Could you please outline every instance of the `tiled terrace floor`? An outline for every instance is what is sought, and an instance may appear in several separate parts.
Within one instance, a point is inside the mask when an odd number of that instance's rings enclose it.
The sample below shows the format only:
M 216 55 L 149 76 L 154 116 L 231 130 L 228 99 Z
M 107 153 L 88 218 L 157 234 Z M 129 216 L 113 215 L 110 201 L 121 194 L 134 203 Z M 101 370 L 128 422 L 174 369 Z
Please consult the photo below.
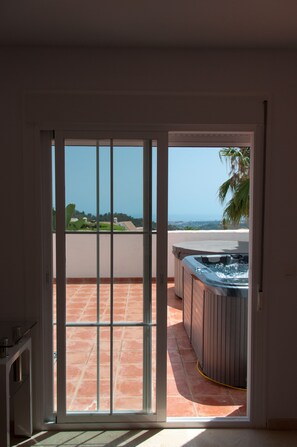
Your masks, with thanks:
M 167 386 L 167 417 L 242 416 L 246 414 L 246 391 L 236 390 L 215 384 L 200 375 L 196 367 L 196 357 L 184 329 L 182 321 L 182 301 L 174 294 L 174 283 L 168 282 Z M 72 327 L 67 329 L 66 339 L 67 347 L 67 409 L 71 411 L 89 411 L 96 410 L 97 387 L 97 372 L 100 376 L 99 400 L 100 410 L 108 411 L 110 404 L 110 331 L 108 327 L 102 328 L 98 337 L 96 328 Z M 120 327 L 114 328 L 113 349 L 113 406 L 115 410 L 142 410 L 142 380 L 143 370 L 142 327 Z M 67 321 L 78 322 L 96 321 L 97 308 L 96 303 L 96 284 L 67 284 Z M 114 289 L 114 321 L 142 321 L 142 285 L 135 283 L 115 284 Z M 109 284 L 101 284 L 100 316 L 102 321 L 109 321 L 110 316 L 109 305 Z M 100 345 L 100 367 L 97 371 L 97 341 Z M 155 298 L 153 289 L 153 316 L 155 313 Z M 153 377 L 155 372 L 155 365 L 153 360 Z M 153 345 L 152 353 L 154 358 L 155 350 Z

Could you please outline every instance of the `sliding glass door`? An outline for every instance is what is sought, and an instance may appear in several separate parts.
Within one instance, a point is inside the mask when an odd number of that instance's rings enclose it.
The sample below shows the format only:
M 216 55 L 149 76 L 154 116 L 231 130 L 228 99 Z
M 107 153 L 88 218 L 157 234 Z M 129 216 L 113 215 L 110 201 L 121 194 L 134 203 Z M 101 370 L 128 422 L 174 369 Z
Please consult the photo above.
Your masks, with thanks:
M 167 176 L 160 171 L 160 166 L 167 167 L 167 136 L 162 133 L 151 135 L 135 133 L 122 135 L 69 133 L 57 132 L 53 152 L 53 216 L 54 266 L 56 289 L 56 315 L 53 322 L 56 346 L 54 358 L 55 366 L 57 422 L 120 421 L 150 421 L 161 421 L 166 419 L 166 337 L 167 211 Z

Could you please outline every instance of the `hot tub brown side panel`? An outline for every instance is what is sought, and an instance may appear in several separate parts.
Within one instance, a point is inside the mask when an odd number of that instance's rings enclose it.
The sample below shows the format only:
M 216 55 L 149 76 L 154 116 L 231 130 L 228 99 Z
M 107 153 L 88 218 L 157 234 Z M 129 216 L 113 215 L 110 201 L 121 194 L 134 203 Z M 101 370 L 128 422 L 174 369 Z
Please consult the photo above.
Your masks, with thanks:
M 204 317 L 204 339 L 203 362 L 202 370 L 206 375 L 219 382 L 232 386 L 246 388 L 247 381 L 247 299 L 239 297 L 234 297 L 217 295 L 207 288 L 205 292 Z
M 188 270 L 184 269 L 183 276 L 184 276 L 183 289 L 183 323 L 187 334 L 191 342 L 192 334 L 192 298 L 193 282 L 192 275 Z

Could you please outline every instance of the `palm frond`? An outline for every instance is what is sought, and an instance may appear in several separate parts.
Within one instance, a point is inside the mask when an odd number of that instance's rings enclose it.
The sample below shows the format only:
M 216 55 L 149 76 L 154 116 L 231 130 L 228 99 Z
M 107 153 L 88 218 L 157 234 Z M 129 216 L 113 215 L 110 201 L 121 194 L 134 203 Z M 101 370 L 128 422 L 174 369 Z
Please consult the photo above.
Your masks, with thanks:
M 229 174 L 229 179 L 224 182 L 219 188 L 218 193 L 218 198 L 221 203 L 225 202 L 228 193 L 232 193 L 232 197 L 226 205 L 223 215 L 223 224 L 225 227 L 228 223 L 239 224 L 241 218 L 248 218 L 249 214 L 249 193 L 250 183 L 249 179 L 250 159 L 250 147 L 229 147 L 221 149 L 219 155 L 222 162 L 224 158 L 230 169 Z
M 230 179 L 228 179 L 219 187 L 218 194 L 219 201 L 223 204 L 229 191 L 233 192 L 232 191 L 232 183 Z

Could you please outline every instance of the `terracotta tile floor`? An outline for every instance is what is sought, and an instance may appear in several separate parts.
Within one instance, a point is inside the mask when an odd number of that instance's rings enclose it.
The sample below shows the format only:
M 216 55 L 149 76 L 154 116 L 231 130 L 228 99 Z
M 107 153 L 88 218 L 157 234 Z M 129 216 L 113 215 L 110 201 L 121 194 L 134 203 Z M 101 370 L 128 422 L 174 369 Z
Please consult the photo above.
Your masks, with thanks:
M 182 321 L 182 301 L 174 294 L 174 282 L 168 282 L 167 387 L 167 417 L 245 416 L 246 412 L 246 391 L 236 390 L 215 384 L 201 376 L 196 368 L 196 357 L 184 329 Z M 106 412 L 110 407 L 110 330 L 107 326 L 97 331 L 95 327 L 68 327 L 66 335 L 67 345 L 66 357 L 67 371 L 67 411 L 89 411 L 96 410 L 97 394 L 99 398 L 99 409 Z M 143 351 L 142 347 L 143 329 L 139 327 L 118 327 L 113 330 L 113 410 L 142 410 L 142 401 Z M 91 322 L 97 320 L 96 291 L 96 284 L 67 284 L 67 306 L 66 313 L 68 322 Z M 142 321 L 142 284 L 131 283 L 127 284 L 114 284 L 114 322 L 127 321 Z M 102 284 L 100 294 L 100 309 L 101 321 L 109 322 L 109 284 Z M 153 390 L 155 390 L 155 333 L 153 328 L 152 333 L 153 344 L 152 351 Z M 152 310 L 154 319 L 156 310 L 155 301 L 155 287 L 153 284 L 153 303 Z M 97 341 L 100 346 L 100 361 L 97 362 Z M 98 391 L 97 388 L 97 373 L 100 378 Z M 101 366 L 97 371 L 97 363 Z

